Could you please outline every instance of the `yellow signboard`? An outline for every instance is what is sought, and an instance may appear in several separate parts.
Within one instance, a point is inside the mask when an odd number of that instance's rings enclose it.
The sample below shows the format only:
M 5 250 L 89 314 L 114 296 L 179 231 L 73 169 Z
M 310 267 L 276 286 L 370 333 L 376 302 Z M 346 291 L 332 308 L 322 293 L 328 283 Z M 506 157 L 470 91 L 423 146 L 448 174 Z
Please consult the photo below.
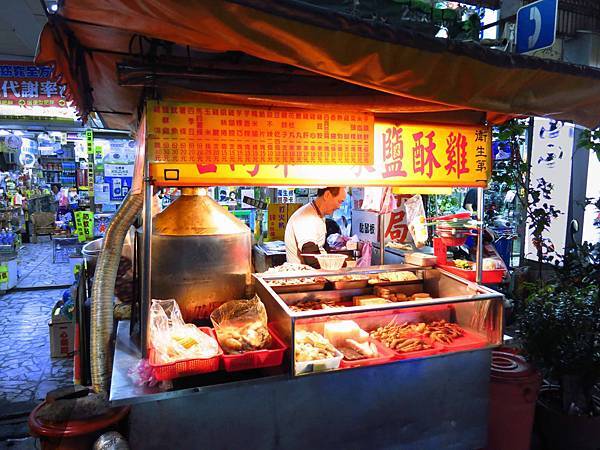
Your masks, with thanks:
M 293 213 L 303 205 L 295 203 L 272 203 L 268 205 L 268 236 L 269 240 L 283 240 L 285 235 L 285 229 L 290 218 Z
M 249 107 L 211 104 L 164 102 L 150 101 L 147 106 L 148 146 L 148 159 L 152 162 L 168 162 L 210 164 L 251 164 L 259 161 L 263 164 L 344 165 L 373 165 L 373 129 L 374 119 L 372 114 L 344 112 L 330 112 L 281 108 Z
M 320 186 L 327 185 L 352 186 L 485 187 L 491 175 L 491 130 L 487 127 L 459 126 L 382 122 L 375 124 L 375 163 L 369 166 L 319 165 L 314 166 L 281 164 L 277 165 L 264 165 L 258 160 L 251 164 L 187 164 L 157 163 L 151 165 L 151 175 L 157 184 L 162 186 L 223 185 L 264 186 Z

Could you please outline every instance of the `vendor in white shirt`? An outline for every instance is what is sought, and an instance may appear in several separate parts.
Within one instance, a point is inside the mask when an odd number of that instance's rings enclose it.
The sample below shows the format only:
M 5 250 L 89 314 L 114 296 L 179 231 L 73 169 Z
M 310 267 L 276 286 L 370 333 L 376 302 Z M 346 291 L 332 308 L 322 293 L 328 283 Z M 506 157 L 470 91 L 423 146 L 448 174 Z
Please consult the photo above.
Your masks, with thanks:
M 330 215 L 341 206 L 346 197 L 346 189 L 341 187 L 327 187 L 318 189 L 317 196 L 314 200 L 298 209 L 290 218 L 286 227 L 285 240 L 287 263 L 306 264 L 319 269 L 317 258 L 301 256 L 303 254 L 319 254 L 325 246 L 326 240 L 326 231 L 325 216 Z

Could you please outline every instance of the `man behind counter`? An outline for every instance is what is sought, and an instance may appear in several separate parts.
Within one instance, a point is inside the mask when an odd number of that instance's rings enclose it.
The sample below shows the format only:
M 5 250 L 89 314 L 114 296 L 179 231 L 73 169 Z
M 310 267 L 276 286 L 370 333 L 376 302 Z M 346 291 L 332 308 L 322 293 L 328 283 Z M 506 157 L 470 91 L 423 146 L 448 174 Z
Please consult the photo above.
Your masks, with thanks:
M 285 241 L 287 261 L 291 263 L 306 264 L 319 269 L 319 264 L 316 258 L 300 256 L 304 254 L 319 254 L 321 248 L 325 248 L 326 240 L 326 231 L 325 216 L 329 215 L 339 208 L 346 198 L 346 189 L 339 187 L 327 187 L 318 189 L 317 196 L 314 200 L 298 209 L 289 219 L 285 232 Z

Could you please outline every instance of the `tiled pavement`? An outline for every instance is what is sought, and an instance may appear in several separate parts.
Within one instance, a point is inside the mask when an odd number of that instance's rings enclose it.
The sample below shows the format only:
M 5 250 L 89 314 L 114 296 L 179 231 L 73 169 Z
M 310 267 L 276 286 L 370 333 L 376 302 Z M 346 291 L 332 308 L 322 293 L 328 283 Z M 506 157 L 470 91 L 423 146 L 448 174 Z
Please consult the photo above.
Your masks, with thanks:
M 67 285 L 73 283 L 70 267 L 68 262 L 52 262 L 53 242 L 46 237 L 41 237 L 45 240 L 36 244 L 24 244 L 18 254 L 18 266 L 19 278 L 17 288 L 42 287 L 49 287 Z
M 10 411 L 17 404 L 34 403 L 44 398 L 48 391 L 71 382 L 72 376 L 72 358 L 60 359 L 50 358 L 49 343 L 49 334 L 47 322 L 54 304 L 62 295 L 62 291 L 57 289 L 8 293 L 0 298 L 0 417 L 4 411 Z
M 47 392 L 59 386 L 71 383 L 72 377 L 72 358 L 60 359 L 50 358 L 48 321 L 54 304 L 62 297 L 63 289 L 52 288 L 53 286 L 70 284 L 72 280 L 68 263 L 52 263 L 52 242 L 43 242 L 36 244 L 26 244 L 20 249 L 18 259 L 20 278 L 17 289 L 0 296 L 0 418 L 17 410 L 26 410 L 43 398 Z M 19 290 L 31 287 L 43 288 L 38 290 Z

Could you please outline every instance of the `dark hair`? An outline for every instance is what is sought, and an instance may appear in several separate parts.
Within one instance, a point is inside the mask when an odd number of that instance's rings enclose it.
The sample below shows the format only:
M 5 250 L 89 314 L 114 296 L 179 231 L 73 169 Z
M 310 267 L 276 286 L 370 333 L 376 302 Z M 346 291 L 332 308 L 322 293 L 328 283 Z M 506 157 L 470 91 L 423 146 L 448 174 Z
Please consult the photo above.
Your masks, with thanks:
M 319 188 L 317 191 L 317 197 L 320 197 L 324 195 L 326 191 L 329 191 L 334 197 L 338 195 L 340 191 L 341 187 L 328 187 L 324 188 Z

